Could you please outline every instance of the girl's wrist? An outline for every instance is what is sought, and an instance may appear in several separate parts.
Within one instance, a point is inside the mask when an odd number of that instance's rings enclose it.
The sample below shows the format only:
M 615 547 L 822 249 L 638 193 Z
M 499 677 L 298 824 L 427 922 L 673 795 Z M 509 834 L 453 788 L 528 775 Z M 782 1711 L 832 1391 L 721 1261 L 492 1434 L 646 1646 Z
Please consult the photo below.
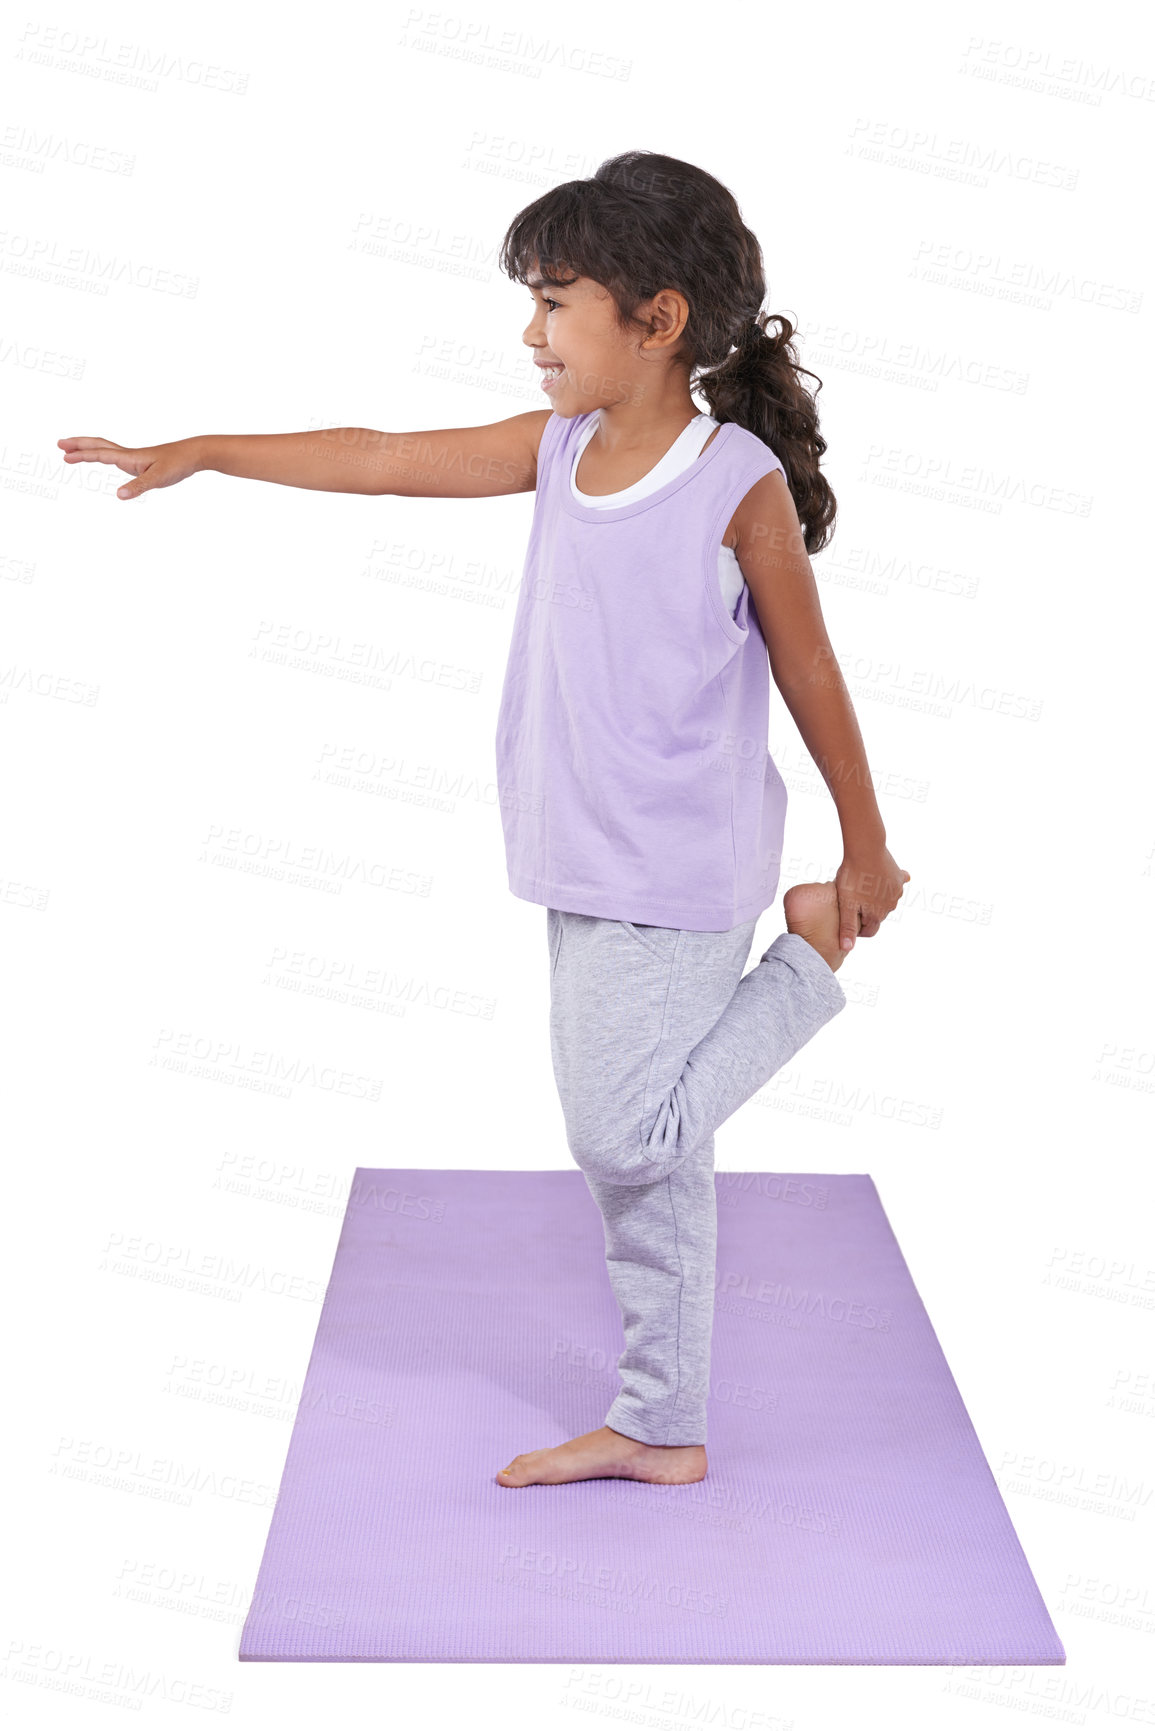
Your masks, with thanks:
M 844 856 L 848 857 L 886 850 L 886 830 L 880 820 L 877 824 L 858 824 L 843 827 L 842 834 Z
M 197 472 L 209 471 L 214 467 L 213 454 L 213 436 L 209 435 L 193 436 L 186 441 L 191 450 L 195 463 Z

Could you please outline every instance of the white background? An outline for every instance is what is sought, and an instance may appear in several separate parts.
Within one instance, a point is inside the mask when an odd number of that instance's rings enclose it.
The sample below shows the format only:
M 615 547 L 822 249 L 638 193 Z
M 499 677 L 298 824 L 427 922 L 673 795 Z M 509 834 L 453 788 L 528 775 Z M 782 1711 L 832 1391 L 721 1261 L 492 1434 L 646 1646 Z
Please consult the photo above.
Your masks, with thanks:
M 240 1726 L 429 1722 L 579 1727 L 592 1715 L 649 1725 L 1014 1725 L 1039 1714 L 1095 1727 L 1152 1722 L 1152 1253 L 1149 1160 L 1155 1044 L 1146 983 L 1155 887 L 1149 720 L 1150 183 L 1155 47 L 1119 6 L 674 8 L 262 9 L 210 2 L 175 13 L 134 5 L 17 10 L 3 27 L 1 714 L 4 736 L 0 914 L 5 1010 L 7 1470 L 25 1540 L 5 1571 L 7 1695 L 21 1726 L 202 1722 L 196 1711 L 137 1692 L 110 1706 L 93 1679 L 108 1665 L 193 1682 Z M 521 338 L 531 301 L 495 264 L 507 222 L 539 192 L 637 146 L 697 161 L 732 188 L 765 253 L 769 310 L 789 313 L 814 373 L 839 516 L 835 542 L 814 559 L 826 619 L 859 715 L 894 856 L 913 876 L 897 912 L 842 967 L 848 1009 L 717 1136 L 721 1169 L 872 1174 L 1068 1655 L 1067 1667 L 1023 1670 L 239 1665 L 235 1655 L 355 1166 L 571 1168 L 549 1062 L 545 911 L 507 892 L 492 737 L 533 499 L 431 502 L 317 493 L 208 474 L 124 504 L 117 469 L 63 465 L 56 440 L 75 433 L 146 445 L 197 433 L 476 425 L 542 405 Z M 831 799 L 775 692 L 770 745 L 791 791 L 783 885 L 836 870 L 840 837 Z M 341 752 L 377 764 L 368 783 L 328 778 Z M 148 1493 L 191 1472 L 205 1486 L 183 1502 Z M 359 1000 L 314 985 L 352 975 L 373 981 Z M 780 901 L 759 922 L 754 957 L 782 927 Z M 265 659 L 277 636 L 310 653 Z

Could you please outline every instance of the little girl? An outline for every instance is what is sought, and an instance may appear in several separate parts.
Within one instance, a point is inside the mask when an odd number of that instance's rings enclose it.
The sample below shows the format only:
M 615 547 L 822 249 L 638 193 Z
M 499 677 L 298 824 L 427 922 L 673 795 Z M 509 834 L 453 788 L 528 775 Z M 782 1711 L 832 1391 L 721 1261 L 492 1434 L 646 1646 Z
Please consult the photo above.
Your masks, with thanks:
M 510 1488 L 608 1476 L 684 1484 L 704 1477 L 716 1239 L 713 1132 L 845 1005 L 836 973 L 858 936 L 874 936 L 910 878 L 890 856 L 854 712 L 827 636 L 808 555 L 827 544 L 836 501 L 818 465 L 826 447 L 783 314 L 773 336 L 764 329 L 762 255 L 730 192 L 702 169 L 658 153 L 630 151 L 543 195 L 515 217 L 502 243 L 502 269 L 531 290 L 534 314 L 524 333 L 551 405 L 489 426 L 398 435 L 353 428 L 283 435 L 203 436 L 133 451 L 92 436 L 60 439 L 65 461 L 109 461 L 136 478 L 117 492 L 128 499 L 205 469 L 314 489 L 421 497 L 480 497 L 535 490 L 534 514 L 498 717 L 496 755 L 510 891 L 545 908 L 551 970 L 551 1050 L 569 1146 L 603 1218 L 608 1275 L 623 1317 L 621 1385 L 599 1429 L 517 1457 L 495 1477 Z M 782 900 L 787 929 L 743 976 L 755 925 L 778 891 L 787 792 L 767 749 L 769 668 L 837 805 L 844 857 L 833 881 L 792 886 Z

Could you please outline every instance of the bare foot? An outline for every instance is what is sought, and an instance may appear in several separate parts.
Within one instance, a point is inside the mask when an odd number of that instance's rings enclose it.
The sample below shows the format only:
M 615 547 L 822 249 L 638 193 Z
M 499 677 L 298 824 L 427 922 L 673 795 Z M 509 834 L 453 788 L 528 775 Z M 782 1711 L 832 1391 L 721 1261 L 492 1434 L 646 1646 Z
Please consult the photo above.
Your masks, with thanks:
M 557 1484 L 600 1477 L 629 1478 L 657 1484 L 689 1484 L 705 1477 L 707 1469 L 705 1445 L 681 1446 L 649 1445 L 604 1426 L 557 1446 L 521 1454 L 495 1475 L 497 1483 L 518 1489 L 533 1484 Z
M 849 953 L 839 950 L 839 910 L 836 886 L 833 881 L 801 883 L 788 888 L 783 898 L 783 909 L 788 930 L 800 936 L 814 948 L 833 971 L 837 971 Z

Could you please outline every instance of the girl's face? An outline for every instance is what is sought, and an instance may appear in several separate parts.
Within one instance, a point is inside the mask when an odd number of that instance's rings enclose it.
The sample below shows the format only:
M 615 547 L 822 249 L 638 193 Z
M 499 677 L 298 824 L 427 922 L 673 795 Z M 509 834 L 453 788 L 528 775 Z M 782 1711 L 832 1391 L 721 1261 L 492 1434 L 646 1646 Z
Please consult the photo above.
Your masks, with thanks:
M 554 411 L 567 419 L 614 403 L 637 400 L 639 387 L 646 375 L 645 364 L 618 326 L 613 298 L 602 285 L 582 276 L 564 288 L 543 281 L 539 270 L 529 273 L 528 285 L 534 304 L 533 316 L 523 335 L 541 375 L 543 392 Z

